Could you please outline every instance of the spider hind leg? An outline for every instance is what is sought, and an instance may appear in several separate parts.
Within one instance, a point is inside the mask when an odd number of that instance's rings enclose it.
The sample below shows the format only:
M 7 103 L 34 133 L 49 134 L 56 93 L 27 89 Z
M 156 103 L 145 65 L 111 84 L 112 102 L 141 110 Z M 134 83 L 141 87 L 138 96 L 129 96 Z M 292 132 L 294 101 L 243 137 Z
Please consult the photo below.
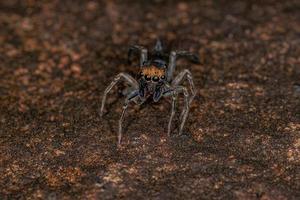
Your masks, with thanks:
M 172 95 L 172 102 L 171 115 L 169 119 L 168 128 L 168 135 L 169 137 L 171 133 L 172 121 L 174 117 L 176 109 L 176 105 L 177 97 L 179 93 L 183 93 L 184 97 L 184 106 L 183 110 L 181 114 L 181 121 L 179 131 L 179 135 L 181 135 L 187 118 L 189 111 L 189 96 L 188 92 L 186 88 L 182 86 L 179 86 L 164 93 L 164 96 L 170 96 L 171 93 Z
M 192 73 L 187 69 L 184 70 L 177 75 L 174 79 L 171 84 L 174 87 L 176 87 L 180 84 L 185 80 L 188 80 L 190 88 L 191 94 L 191 96 L 189 100 L 189 104 L 191 104 L 191 103 L 194 98 L 196 94 L 195 88 L 192 76 Z
M 167 73 L 167 80 L 170 81 L 172 80 L 174 71 L 175 71 L 176 65 L 176 63 L 177 59 L 182 58 L 186 58 L 193 63 L 200 63 L 199 58 L 198 56 L 190 52 L 186 51 L 171 51 L 169 58 L 169 67 Z
M 130 46 L 129 50 L 128 51 L 128 55 L 127 60 L 130 65 L 131 63 L 131 59 L 133 54 L 139 54 L 140 67 L 141 65 L 142 67 L 147 60 L 148 58 L 148 50 L 141 46 L 135 45 L 134 46 Z

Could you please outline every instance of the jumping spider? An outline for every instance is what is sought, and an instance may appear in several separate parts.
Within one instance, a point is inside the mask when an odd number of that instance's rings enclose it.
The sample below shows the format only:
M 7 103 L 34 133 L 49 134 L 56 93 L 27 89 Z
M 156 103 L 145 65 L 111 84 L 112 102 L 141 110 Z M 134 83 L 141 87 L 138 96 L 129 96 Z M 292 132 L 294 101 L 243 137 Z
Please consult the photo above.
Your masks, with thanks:
M 123 109 L 119 122 L 118 141 L 118 145 L 120 145 L 122 134 L 122 124 L 129 102 L 134 102 L 140 105 L 144 103 L 148 99 L 151 97 L 155 103 L 160 100 L 162 96 L 172 96 L 172 107 L 171 114 L 168 125 L 168 136 L 170 136 L 172 120 L 175 114 L 175 107 L 177 95 L 181 93 L 184 95 L 184 107 L 181 116 L 181 123 L 179 131 L 179 134 L 181 134 L 188 115 L 190 105 L 195 95 L 195 89 L 191 72 L 187 69 L 184 70 L 174 78 L 173 75 L 176 65 L 176 60 L 181 57 L 185 58 L 194 63 L 199 63 L 199 58 L 195 55 L 186 51 L 171 51 L 169 55 L 164 53 L 161 42 L 158 40 L 153 51 L 148 54 L 148 51 L 144 47 L 135 45 L 130 47 L 128 53 L 128 61 L 131 62 L 131 58 L 133 54 L 137 54 L 139 56 L 140 64 L 140 71 L 138 79 L 136 80 L 130 75 L 126 73 L 119 73 L 106 89 L 103 96 L 100 114 L 102 117 L 107 95 L 113 87 L 122 80 L 126 81 L 131 87 L 124 102 Z M 180 85 L 186 79 L 188 80 L 190 86 L 191 94 L 189 96 L 188 90 L 184 87 Z M 167 64 L 166 60 L 169 60 Z

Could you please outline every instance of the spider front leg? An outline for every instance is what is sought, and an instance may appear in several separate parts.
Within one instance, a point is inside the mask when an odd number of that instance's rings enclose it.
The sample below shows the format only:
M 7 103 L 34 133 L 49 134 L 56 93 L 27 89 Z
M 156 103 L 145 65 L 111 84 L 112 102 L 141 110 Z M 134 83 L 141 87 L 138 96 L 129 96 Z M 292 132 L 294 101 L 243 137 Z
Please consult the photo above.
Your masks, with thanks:
M 126 111 L 128 107 L 128 105 L 130 102 L 135 100 L 135 98 L 137 98 L 139 94 L 139 92 L 140 91 L 136 90 L 134 91 L 128 95 L 123 106 L 123 108 L 121 116 L 119 120 L 118 138 L 118 142 L 117 145 L 120 146 L 122 137 L 122 126 L 124 119 L 124 117 L 126 113 Z
M 186 79 L 187 79 L 190 85 L 191 95 L 190 100 L 189 98 L 189 103 L 190 105 L 196 94 L 195 89 L 195 88 L 191 72 L 187 69 L 185 69 L 185 70 L 179 73 L 174 79 L 171 84 L 174 87 L 176 87 Z
M 118 137 L 118 146 L 120 145 L 122 137 L 122 124 L 124 120 L 124 118 L 128 105 L 128 103 L 125 103 L 123 106 L 123 110 L 120 118 L 119 121 Z
M 105 90 L 104 94 L 103 95 L 101 107 L 100 112 L 100 116 L 102 117 L 105 104 L 107 95 L 113 87 L 114 86 L 121 80 L 122 80 L 122 78 L 127 82 L 135 89 L 139 88 L 138 87 L 138 84 L 136 80 L 130 75 L 126 73 L 119 73 L 114 79 L 111 83 Z

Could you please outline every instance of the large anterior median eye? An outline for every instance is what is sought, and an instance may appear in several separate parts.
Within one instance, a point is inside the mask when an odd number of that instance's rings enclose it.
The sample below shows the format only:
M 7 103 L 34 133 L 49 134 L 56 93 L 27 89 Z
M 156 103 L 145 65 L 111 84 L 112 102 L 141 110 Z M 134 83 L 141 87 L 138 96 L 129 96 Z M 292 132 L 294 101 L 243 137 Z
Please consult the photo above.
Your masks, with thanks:
M 165 76 L 163 74 L 160 78 L 164 80 L 165 78 Z
M 151 76 L 147 75 L 145 75 L 145 79 L 148 81 L 152 80 L 151 79 Z
M 151 79 L 155 82 L 158 82 L 159 81 L 159 77 L 157 76 L 155 76 Z

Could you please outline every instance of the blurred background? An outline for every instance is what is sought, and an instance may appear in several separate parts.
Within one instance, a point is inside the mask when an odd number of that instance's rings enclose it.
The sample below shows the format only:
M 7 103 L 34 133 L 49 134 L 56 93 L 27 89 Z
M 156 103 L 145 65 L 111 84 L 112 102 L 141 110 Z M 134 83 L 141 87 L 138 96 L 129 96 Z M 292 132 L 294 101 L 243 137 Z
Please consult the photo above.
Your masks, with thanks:
M 1 0 L 0 7 L 0 199 L 38 198 L 45 199 L 79 198 L 98 199 L 134 198 L 175 199 L 300 199 L 300 107 L 299 103 L 300 91 L 300 4 L 299 0 L 273 1 L 204 0 L 198 1 L 156 0 L 150 1 L 120 0 L 95 1 L 91 0 Z M 114 90 L 108 99 L 109 112 L 102 120 L 99 116 L 99 105 L 104 89 L 118 72 L 136 73 L 139 67 L 126 64 L 128 45 L 137 44 L 152 48 L 157 38 L 161 38 L 168 49 L 189 50 L 199 55 L 201 63 L 195 66 L 180 61 L 176 73 L 185 67 L 192 71 L 197 91 L 183 135 L 178 137 L 176 126 L 172 138 L 167 138 L 166 132 L 170 111 L 168 100 L 142 107 L 132 106 L 125 120 L 125 133 L 121 148 L 116 148 L 117 125 L 123 100 L 118 91 L 127 85 L 122 85 Z M 174 124 L 178 125 L 178 115 Z

